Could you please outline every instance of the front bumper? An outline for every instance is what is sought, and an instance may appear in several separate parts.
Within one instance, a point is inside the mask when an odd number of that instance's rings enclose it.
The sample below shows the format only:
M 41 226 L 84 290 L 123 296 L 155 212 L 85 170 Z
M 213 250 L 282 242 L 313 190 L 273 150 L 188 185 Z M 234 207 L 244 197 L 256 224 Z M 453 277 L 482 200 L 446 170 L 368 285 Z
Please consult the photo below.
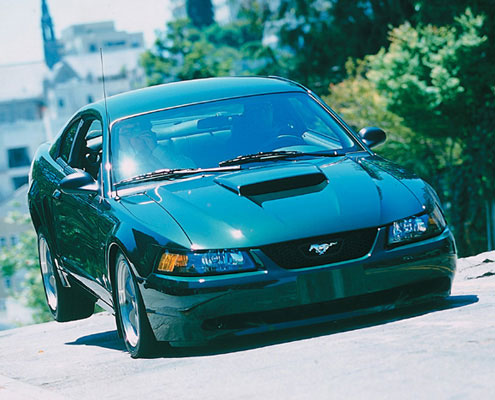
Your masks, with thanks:
M 377 311 L 387 307 L 394 307 L 434 297 L 449 296 L 456 267 L 456 251 L 453 237 L 448 228 L 439 236 L 424 241 L 386 250 L 385 246 L 386 234 L 385 229 L 380 229 L 371 252 L 360 259 L 322 266 L 291 270 L 281 268 L 259 250 L 253 251 L 265 266 L 264 270 L 230 275 L 201 277 L 182 277 L 153 274 L 140 284 L 143 299 L 151 325 L 157 340 L 167 341 L 174 345 L 187 345 L 200 344 L 227 334 L 248 334 L 270 329 L 279 329 L 352 316 L 359 310 Z

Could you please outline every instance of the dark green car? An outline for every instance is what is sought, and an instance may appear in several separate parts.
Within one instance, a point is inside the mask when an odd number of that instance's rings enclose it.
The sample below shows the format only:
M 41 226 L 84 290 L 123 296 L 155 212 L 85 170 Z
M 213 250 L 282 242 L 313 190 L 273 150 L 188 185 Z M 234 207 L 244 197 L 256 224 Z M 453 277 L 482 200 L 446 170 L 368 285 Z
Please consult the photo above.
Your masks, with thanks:
M 227 334 L 241 335 L 316 323 L 396 306 L 449 295 L 456 264 L 456 248 L 434 190 L 425 182 L 369 150 L 386 139 L 383 130 L 368 127 L 356 134 L 314 94 L 299 84 L 279 78 L 244 77 L 207 79 L 168 84 L 130 92 L 88 105 L 76 113 L 53 143 L 39 147 L 30 174 L 29 207 L 39 241 L 40 265 L 48 304 L 56 321 L 67 321 L 91 316 L 95 302 L 115 312 L 118 330 L 133 358 L 149 353 L 158 339 L 176 346 L 201 344 Z

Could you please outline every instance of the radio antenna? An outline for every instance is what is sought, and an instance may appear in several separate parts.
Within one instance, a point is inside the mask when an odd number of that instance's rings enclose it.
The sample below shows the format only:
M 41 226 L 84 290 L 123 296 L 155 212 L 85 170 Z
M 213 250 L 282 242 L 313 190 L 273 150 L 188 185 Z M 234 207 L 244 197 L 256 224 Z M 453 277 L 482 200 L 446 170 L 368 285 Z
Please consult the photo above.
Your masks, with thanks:
M 103 51 L 101 47 L 100 48 L 101 70 L 102 76 L 103 93 L 104 99 L 105 115 L 106 113 L 107 125 L 108 130 L 110 133 L 110 121 L 108 109 L 107 104 L 106 85 L 105 84 L 104 65 L 103 60 Z

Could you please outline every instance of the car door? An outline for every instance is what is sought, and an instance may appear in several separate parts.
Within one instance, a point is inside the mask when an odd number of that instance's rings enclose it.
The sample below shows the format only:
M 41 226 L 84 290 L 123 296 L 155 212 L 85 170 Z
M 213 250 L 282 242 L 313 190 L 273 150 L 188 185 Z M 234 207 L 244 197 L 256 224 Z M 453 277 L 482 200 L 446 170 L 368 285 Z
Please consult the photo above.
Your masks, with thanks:
M 108 205 L 102 195 L 102 190 L 98 193 L 66 193 L 60 189 L 54 191 L 53 197 L 56 204 L 54 208 L 54 218 L 58 228 L 56 233 L 57 247 L 62 264 L 87 287 L 104 300 L 111 303 L 111 298 L 108 292 L 108 280 L 106 276 L 104 238 L 103 227 L 106 231 L 110 228 L 100 219 Z M 82 115 L 73 140 L 69 156 L 64 158 L 62 151 L 57 161 L 63 166 L 66 177 L 78 170 L 84 170 L 92 175 L 96 180 L 100 180 L 102 137 L 102 127 L 101 120 L 92 114 Z

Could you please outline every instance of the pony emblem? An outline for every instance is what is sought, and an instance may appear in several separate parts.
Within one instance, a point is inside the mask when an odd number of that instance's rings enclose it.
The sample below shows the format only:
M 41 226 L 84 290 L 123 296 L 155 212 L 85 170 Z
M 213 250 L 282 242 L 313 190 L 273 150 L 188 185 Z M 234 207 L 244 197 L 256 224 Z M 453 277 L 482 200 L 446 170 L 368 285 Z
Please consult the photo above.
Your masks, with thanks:
M 317 255 L 323 255 L 332 247 L 336 246 L 339 243 L 337 242 L 329 242 L 331 243 L 313 244 L 309 247 L 309 250 L 310 254 L 313 250 Z

